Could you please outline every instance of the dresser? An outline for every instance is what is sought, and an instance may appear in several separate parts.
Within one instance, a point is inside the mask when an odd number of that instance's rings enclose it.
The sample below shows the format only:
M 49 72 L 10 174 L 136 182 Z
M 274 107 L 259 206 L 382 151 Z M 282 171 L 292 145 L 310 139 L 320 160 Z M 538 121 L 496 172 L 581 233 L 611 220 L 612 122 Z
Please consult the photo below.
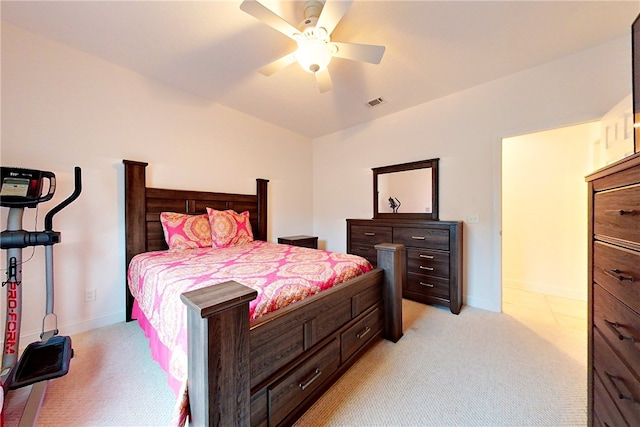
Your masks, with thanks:
M 376 261 L 376 252 L 374 245 L 380 243 L 404 244 L 406 249 L 406 266 L 402 289 L 402 297 L 420 302 L 447 305 L 453 314 L 458 314 L 462 306 L 462 222 L 378 219 L 347 219 L 347 252 L 362 256 L 375 265 Z
M 640 426 L 640 153 L 628 157 L 593 173 L 586 178 L 589 189 L 589 272 L 588 316 L 589 320 L 588 349 L 588 382 L 589 426 Z

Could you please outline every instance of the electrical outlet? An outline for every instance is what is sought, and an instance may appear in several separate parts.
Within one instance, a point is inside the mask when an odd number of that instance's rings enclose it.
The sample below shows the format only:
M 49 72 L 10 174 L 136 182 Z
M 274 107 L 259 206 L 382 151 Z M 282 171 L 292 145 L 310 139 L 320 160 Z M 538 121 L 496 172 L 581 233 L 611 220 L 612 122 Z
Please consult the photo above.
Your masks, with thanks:
M 470 214 L 468 218 L 468 223 L 473 223 L 471 224 L 479 223 L 479 218 L 478 214 Z
M 89 289 L 85 290 L 85 302 L 93 301 L 96 300 L 96 290 L 95 288 L 93 289 Z

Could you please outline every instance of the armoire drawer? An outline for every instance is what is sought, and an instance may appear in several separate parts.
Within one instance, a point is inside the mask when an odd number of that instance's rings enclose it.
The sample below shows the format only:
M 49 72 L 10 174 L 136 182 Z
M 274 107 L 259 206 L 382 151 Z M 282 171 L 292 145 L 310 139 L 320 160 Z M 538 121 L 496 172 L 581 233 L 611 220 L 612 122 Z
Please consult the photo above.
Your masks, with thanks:
M 338 340 L 334 339 L 314 355 L 296 368 L 282 380 L 273 385 L 268 387 L 269 426 L 274 426 L 278 424 L 307 397 L 327 378 L 336 371 L 340 363 L 340 345 Z
M 629 365 L 636 375 L 640 376 L 640 315 L 631 310 L 598 285 L 596 284 L 593 289 L 594 297 L 593 317 L 595 325 L 609 342 L 616 352 L 622 356 L 625 362 Z
M 627 304 L 638 313 L 640 313 L 640 253 L 604 243 L 595 241 L 594 244 L 594 281 L 606 289 L 619 299 Z
M 594 201 L 594 234 L 601 235 L 632 242 L 636 244 L 640 245 L 640 184 L 603 191 L 595 194 Z
M 439 278 L 412 273 L 407 273 L 407 284 L 406 289 L 409 291 L 418 293 L 427 296 L 431 296 L 443 299 L 450 299 L 450 283 L 448 279 Z
M 379 308 L 375 308 L 372 312 L 367 315 L 361 320 L 348 329 L 348 330 L 341 334 L 341 359 L 343 364 L 352 355 L 381 330 L 382 326 L 382 313 Z
M 640 426 L 640 381 L 619 358 L 596 328 L 593 332 L 594 347 L 593 352 L 594 361 L 593 365 L 596 375 L 600 376 L 605 388 L 612 397 L 623 416 L 628 421 L 630 425 L 636 426 Z
M 393 229 L 393 243 L 399 244 L 403 244 L 407 247 L 422 248 L 449 251 L 449 230 L 445 229 L 425 228 L 395 227 Z
M 596 374 L 594 377 L 593 395 L 594 403 L 594 427 L 628 427 L 629 425 L 619 411 L 613 399 L 607 391 L 600 377 Z
M 450 254 L 447 252 L 440 252 L 427 250 L 407 249 L 407 272 L 429 275 L 448 279 L 450 274 L 449 269 Z

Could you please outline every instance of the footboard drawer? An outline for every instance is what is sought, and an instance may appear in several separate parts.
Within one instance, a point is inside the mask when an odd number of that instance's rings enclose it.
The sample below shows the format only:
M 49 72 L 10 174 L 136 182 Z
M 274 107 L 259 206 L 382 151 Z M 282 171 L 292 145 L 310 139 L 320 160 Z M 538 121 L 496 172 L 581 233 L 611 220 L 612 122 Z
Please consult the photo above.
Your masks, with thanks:
M 341 335 L 341 359 L 343 363 L 375 335 L 382 327 L 382 313 L 379 308 L 375 308 L 374 310 L 343 333 Z
M 338 368 L 340 362 L 339 357 L 340 345 L 336 338 L 311 357 L 294 369 L 280 381 L 268 387 L 269 417 L 269 426 L 276 426 Z

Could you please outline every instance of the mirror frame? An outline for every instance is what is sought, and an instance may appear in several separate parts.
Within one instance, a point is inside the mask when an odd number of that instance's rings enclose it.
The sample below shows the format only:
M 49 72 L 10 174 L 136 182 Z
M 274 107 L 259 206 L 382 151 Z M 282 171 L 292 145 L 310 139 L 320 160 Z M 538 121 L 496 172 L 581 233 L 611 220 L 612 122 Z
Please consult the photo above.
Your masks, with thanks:
M 373 205 L 374 219 L 407 219 L 430 220 L 438 220 L 438 171 L 439 157 L 433 159 L 373 168 Z M 414 170 L 425 168 L 431 168 L 432 182 L 432 209 L 431 213 L 382 213 L 378 211 L 378 200 L 379 196 L 378 185 L 378 176 L 384 174 Z

